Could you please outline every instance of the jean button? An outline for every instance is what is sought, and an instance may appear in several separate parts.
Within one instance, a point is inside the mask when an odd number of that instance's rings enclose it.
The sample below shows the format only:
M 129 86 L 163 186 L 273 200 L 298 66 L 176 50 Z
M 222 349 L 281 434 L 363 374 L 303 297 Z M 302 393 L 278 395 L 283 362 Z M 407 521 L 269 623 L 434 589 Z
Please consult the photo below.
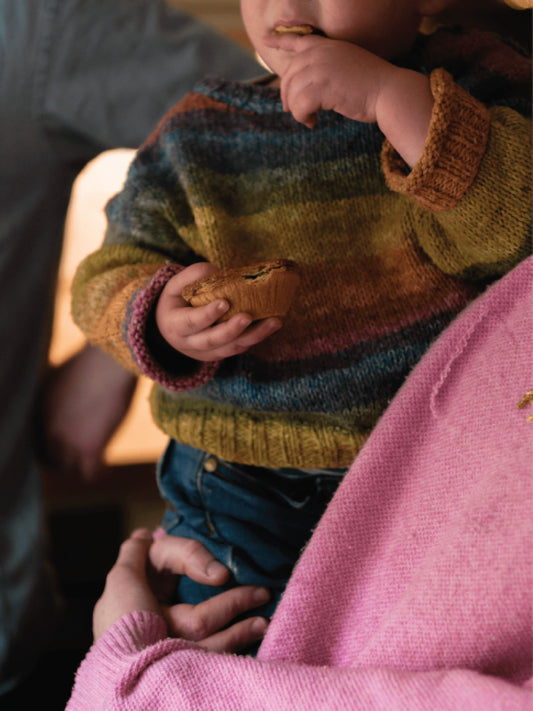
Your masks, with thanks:
M 210 473 L 215 472 L 217 468 L 217 462 L 218 464 L 216 457 L 212 456 L 210 456 L 205 460 L 204 465 L 204 470 Z

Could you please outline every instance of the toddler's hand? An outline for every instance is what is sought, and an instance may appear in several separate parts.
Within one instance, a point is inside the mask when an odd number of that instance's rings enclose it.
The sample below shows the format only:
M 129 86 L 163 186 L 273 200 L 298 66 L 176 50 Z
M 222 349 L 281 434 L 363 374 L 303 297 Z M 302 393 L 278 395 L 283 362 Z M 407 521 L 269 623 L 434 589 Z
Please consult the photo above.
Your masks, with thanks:
M 313 35 L 305 37 L 286 35 L 277 39 L 278 47 L 291 54 L 280 76 L 282 101 L 285 110 L 291 112 L 296 120 L 311 128 L 316 123 L 316 113 L 319 109 L 332 110 L 348 118 L 364 122 L 377 121 L 376 108 L 382 86 L 395 69 L 389 62 L 351 43 Z
M 237 314 L 224 323 L 216 323 L 220 316 L 228 310 L 229 304 L 223 300 L 216 300 L 204 306 L 192 307 L 182 298 L 181 293 L 185 285 L 216 272 L 216 268 L 207 263 L 197 263 L 185 269 L 168 281 L 161 294 L 156 309 L 156 321 L 158 329 L 167 343 L 184 355 L 199 361 L 209 361 L 220 360 L 243 352 L 260 342 L 280 328 L 281 322 L 276 318 L 270 318 L 253 324 L 250 315 L 243 313 Z

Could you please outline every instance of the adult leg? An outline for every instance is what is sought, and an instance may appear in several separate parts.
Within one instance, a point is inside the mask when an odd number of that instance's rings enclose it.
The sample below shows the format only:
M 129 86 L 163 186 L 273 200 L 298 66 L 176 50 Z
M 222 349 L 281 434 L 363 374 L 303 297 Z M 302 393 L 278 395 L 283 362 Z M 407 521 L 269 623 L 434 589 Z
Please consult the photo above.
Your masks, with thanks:
M 36 393 L 46 359 L 50 315 L 66 211 L 73 180 L 84 165 L 104 149 L 138 145 L 153 128 L 161 114 L 211 67 L 234 76 L 254 74 L 255 63 L 242 51 L 189 18 L 152 0 L 0 0 L 0 215 L 0 285 L 3 291 L 3 306 L 0 321 L 0 390 L 3 399 L 0 426 L 0 695 L 18 682 L 45 644 L 53 604 L 43 547 L 42 507 L 38 468 L 31 435 Z

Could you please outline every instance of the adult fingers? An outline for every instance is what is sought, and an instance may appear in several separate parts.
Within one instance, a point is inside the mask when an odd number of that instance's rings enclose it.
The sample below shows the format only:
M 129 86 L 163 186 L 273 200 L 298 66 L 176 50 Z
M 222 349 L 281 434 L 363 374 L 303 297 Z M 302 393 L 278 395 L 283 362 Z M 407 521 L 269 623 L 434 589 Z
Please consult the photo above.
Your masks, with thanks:
M 269 591 L 265 588 L 247 585 L 236 587 L 221 593 L 197 605 L 181 604 L 174 605 L 166 609 L 165 615 L 169 628 L 174 635 L 193 641 L 203 640 L 224 628 L 236 617 L 267 602 L 270 597 Z
M 229 570 L 221 563 L 197 540 L 164 534 L 158 537 L 151 547 L 149 554 L 150 562 L 156 571 L 172 573 L 178 575 L 184 575 L 200 583 L 211 585 L 221 585 L 227 580 L 230 574 Z
M 134 611 L 147 610 L 161 614 L 161 607 L 153 594 L 147 581 L 146 566 L 148 551 L 152 541 L 151 532 L 145 529 L 136 530 L 121 546 L 116 562 L 107 575 L 104 590 L 93 611 L 93 633 L 96 641 L 113 623 L 124 615 Z
M 120 547 L 118 556 L 115 564 L 115 568 L 126 567 L 144 576 L 146 571 L 146 565 L 148 558 L 149 549 L 153 541 L 152 533 L 146 528 L 134 530 L 129 538 L 124 541 Z
M 198 643 L 198 645 L 210 651 L 218 653 L 237 653 L 245 650 L 253 644 L 262 639 L 268 626 L 268 622 L 265 618 L 259 617 L 254 617 L 239 622 L 226 629 L 214 634 Z

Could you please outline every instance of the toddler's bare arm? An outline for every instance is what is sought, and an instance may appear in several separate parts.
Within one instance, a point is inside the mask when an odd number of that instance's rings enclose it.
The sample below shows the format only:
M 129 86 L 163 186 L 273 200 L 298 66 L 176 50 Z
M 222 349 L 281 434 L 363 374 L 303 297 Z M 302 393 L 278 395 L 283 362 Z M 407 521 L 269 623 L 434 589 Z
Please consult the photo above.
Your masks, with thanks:
M 297 120 L 312 128 L 316 119 L 316 112 L 320 109 L 333 110 L 351 119 L 366 122 L 377 122 L 384 134 L 406 162 L 413 167 L 421 155 L 429 126 L 433 104 L 428 78 L 417 72 L 397 67 L 388 61 L 352 43 L 315 36 L 299 37 L 295 35 L 287 35 L 278 40 L 285 50 L 294 50 L 294 56 L 281 77 L 281 95 L 284 106 Z

